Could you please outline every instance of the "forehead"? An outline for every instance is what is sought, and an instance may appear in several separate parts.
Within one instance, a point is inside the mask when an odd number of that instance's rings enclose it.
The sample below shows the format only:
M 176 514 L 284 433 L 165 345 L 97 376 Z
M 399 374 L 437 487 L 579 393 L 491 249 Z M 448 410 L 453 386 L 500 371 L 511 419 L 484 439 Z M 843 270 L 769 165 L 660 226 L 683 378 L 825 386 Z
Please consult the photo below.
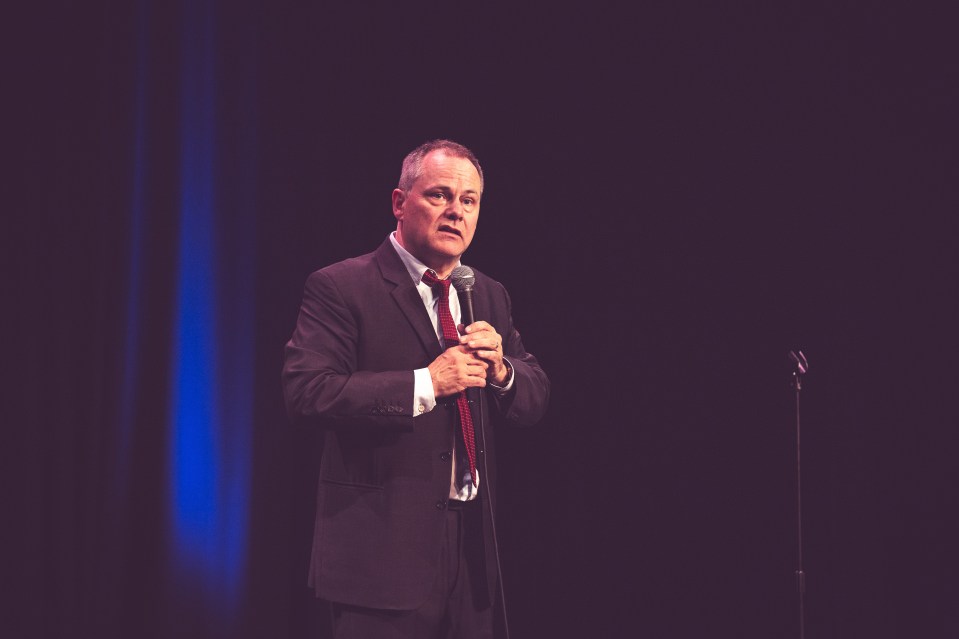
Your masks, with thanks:
M 449 155 L 444 150 L 438 150 L 430 153 L 424 158 L 422 174 L 415 182 L 422 186 L 445 186 L 456 187 L 462 190 L 471 190 L 478 193 L 482 191 L 482 186 L 478 171 L 468 158 Z

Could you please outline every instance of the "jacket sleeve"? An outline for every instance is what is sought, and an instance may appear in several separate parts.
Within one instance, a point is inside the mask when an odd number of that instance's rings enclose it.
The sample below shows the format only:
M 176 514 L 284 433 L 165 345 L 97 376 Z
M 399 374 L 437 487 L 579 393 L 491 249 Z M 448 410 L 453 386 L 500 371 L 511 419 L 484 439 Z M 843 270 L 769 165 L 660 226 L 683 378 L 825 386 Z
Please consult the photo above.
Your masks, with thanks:
M 500 289 L 505 297 L 505 307 L 507 311 L 503 333 L 504 354 L 514 368 L 514 383 L 509 393 L 495 400 L 500 412 L 508 423 L 521 426 L 533 425 L 541 419 L 545 413 L 548 404 L 550 389 L 549 379 L 535 357 L 526 351 L 519 332 L 513 324 L 510 298 L 505 289 L 500 284 Z
M 285 349 L 285 358 L 282 377 L 285 402 L 288 414 L 295 420 L 318 420 L 333 427 L 344 424 L 412 428 L 412 411 L 414 376 L 412 370 L 386 371 L 358 370 L 358 342 L 360 338 L 356 313 L 327 271 L 321 270 L 312 274 L 307 281 L 295 330 Z

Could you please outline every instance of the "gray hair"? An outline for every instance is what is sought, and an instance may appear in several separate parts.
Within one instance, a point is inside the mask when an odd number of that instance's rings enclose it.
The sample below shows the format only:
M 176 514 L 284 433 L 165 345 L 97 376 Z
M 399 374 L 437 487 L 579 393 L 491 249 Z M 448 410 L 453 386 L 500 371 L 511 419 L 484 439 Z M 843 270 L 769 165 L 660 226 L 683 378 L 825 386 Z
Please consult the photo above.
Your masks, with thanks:
M 450 140 L 440 139 L 424 143 L 409 153 L 404 159 L 397 188 L 408 192 L 414 183 L 423 174 L 423 160 L 431 152 L 440 150 L 453 157 L 457 157 L 469 160 L 476 169 L 479 175 L 482 189 L 485 185 L 483 171 L 478 160 L 471 150 L 464 146 Z

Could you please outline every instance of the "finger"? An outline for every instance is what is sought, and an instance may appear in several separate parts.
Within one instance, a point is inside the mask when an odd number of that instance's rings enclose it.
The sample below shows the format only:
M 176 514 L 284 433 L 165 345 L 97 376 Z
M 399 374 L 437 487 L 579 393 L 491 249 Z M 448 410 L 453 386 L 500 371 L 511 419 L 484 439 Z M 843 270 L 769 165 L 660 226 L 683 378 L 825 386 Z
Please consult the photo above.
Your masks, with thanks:
M 498 352 L 492 351 L 477 351 L 477 356 L 482 358 L 487 364 L 487 371 L 491 366 L 495 369 L 498 368 L 502 361 L 502 356 Z
M 481 351 L 477 350 L 470 350 L 469 355 L 471 361 L 481 364 L 484 366 L 486 365 L 485 358 L 480 356 Z
M 479 320 L 465 327 L 465 334 L 471 334 L 483 331 L 491 331 L 495 332 L 495 330 L 487 321 Z
M 501 342 L 497 339 L 488 339 L 486 340 L 477 340 L 469 342 L 466 344 L 474 354 L 480 354 L 485 357 L 489 353 L 500 355 L 501 351 Z
M 460 337 L 460 344 L 465 345 L 471 348 L 481 348 L 485 347 L 496 350 L 502 345 L 502 336 L 498 334 L 495 330 L 490 329 L 485 331 L 471 333 Z

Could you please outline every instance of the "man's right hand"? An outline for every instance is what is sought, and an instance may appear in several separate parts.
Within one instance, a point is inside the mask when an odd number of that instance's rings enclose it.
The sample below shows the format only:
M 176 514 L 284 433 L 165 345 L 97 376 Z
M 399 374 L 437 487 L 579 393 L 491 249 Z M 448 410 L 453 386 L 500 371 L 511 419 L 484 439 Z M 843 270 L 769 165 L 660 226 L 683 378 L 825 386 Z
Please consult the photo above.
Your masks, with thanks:
M 437 399 L 454 395 L 470 387 L 485 387 L 488 364 L 477 357 L 463 345 L 447 349 L 429 365 L 428 369 L 432 379 L 434 394 Z

